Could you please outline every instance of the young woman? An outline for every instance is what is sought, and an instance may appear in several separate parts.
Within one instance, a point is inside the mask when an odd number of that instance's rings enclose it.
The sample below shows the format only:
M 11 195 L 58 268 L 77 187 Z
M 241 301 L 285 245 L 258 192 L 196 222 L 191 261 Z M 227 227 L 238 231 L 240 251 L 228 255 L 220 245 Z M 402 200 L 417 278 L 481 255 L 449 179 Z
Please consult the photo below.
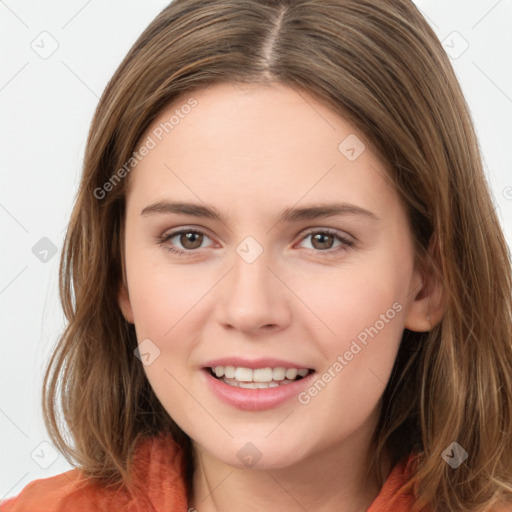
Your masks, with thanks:
M 61 294 L 69 324 L 49 364 L 42 403 L 51 439 L 77 469 L 31 484 L 1 506 L 3 511 L 263 511 L 509 511 L 512 494 L 512 360 L 511 269 L 507 247 L 491 200 L 470 115 L 448 58 L 426 21 L 409 0 L 175 0 L 151 23 L 127 55 L 104 92 L 91 125 L 80 188 L 61 260 Z

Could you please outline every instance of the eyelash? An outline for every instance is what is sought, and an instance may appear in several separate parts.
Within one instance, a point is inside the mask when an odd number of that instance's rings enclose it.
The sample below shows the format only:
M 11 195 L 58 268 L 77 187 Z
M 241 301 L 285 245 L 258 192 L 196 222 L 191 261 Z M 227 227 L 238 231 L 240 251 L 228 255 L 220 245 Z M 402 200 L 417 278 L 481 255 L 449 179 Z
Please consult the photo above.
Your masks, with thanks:
M 354 246 L 354 242 L 341 236 L 337 233 L 329 229 L 324 229 L 311 230 L 304 234 L 301 241 L 314 234 L 325 234 L 333 236 L 342 243 L 338 248 L 325 250 L 324 251 L 316 249 L 309 249 L 319 253 L 325 253 L 327 257 L 332 256 L 337 256 L 340 252 L 348 250 L 350 247 Z M 188 228 L 182 228 L 165 235 L 158 238 L 158 244 L 163 246 L 171 239 L 184 233 L 193 233 L 203 235 L 209 238 L 207 234 L 200 230 Z M 166 250 L 181 257 L 183 256 L 187 257 L 193 255 L 199 249 L 183 251 L 170 246 L 165 246 Z

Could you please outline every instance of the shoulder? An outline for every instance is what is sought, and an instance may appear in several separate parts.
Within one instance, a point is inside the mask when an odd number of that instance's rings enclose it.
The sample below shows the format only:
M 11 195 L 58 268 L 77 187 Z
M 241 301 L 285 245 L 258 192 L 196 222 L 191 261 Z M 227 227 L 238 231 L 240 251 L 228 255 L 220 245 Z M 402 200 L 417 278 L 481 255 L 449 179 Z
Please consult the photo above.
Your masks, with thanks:
M 402 492 L 402 488 L 406 483 L 414 471 L 418 456 L 414 453 L 411 454 L 403 458 L 394 465 L 390 471 L 379 493 L 367 511 L 368 512 L 408 512 L 413 509 L 414 499 L 414 495 L 410 492 Z
M 74 469 L 67 472 L 48 478 L 35 480 L 26 485 L 17 496 L 2 502 L 0 508 L 2 512 L 57 512 L 74 509 L 86 512 L 96 512 L 102 509 L 101 504 L 109 494 L 97 484 L 85 477 L 80 469 Z
M 127 512 L 139 512 L 153 510 L 186 510 L 186 490 L 184 478 L 183 457 L 181 449 L 170 436 L 162 434 L 142 440 L 138 444 L 134 454 L 132 471 L 131 475 L 133 486 L 131 494 L 124 485 L 108 486 L 88 476 L 81 469 L 74 469 L 49 478 L 35 480 L 26 485 L 18 495 L 0 503 L 0 511 L 5 512 L 67 512 L 76 510 L 82 512 L 93 512 L 113 510 L 123 510 Z
M 417 485 L 410 486 L 408 483 L 412 476 L 416 473 L 419 463 L 420 454 L 416 451 L 414 451 L 407 456 L 403 458 L 393 466 L 377 497 L 372 504 L 367 510 L 367 512 L 410 512 L 417 509 L 416 504 L 416 499 Z M 483 512 L 512 512 L 512 499 L 506 500 L 489 507 Z

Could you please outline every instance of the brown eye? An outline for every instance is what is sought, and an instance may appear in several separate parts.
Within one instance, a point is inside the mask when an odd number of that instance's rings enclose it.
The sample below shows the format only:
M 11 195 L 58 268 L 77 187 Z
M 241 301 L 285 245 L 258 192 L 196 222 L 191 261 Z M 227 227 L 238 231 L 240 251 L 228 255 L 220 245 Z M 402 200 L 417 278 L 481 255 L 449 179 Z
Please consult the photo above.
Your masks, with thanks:
M 325 229 L 319 230 L 311 231 L 303 236 L 302 242 L 308 241 L 311 247 L 304 247 L 320 254 L 325 252 L 325 256 L 333 255 L 333 256 L 354 246 L 354 241 L 351 240 L 333 231 Z
M 201 249 L 204 241 L 210 238 L 204 233 L 197 230 L 184 228 L 170 233 L 158 238 L 158 243 L 165 247 L 169 251 L 175 254 L 182 256 L 192 255 L 196 252 L 201 252 L 196 249 Z
M 179 236 L 179 241 L 185 249 L 190 250 L 196 249 L 200 247 L 202 243 L 203 239 L 203 234 L 193 231 L 188 231 L 186 232 L 182 232 Z
M 317 233 L 312 236 L 312 244 L 315 249 L 323 250 L 327 249 L 331 249 L 334 242 L 335 237 L 333 235 L 324 233 Z

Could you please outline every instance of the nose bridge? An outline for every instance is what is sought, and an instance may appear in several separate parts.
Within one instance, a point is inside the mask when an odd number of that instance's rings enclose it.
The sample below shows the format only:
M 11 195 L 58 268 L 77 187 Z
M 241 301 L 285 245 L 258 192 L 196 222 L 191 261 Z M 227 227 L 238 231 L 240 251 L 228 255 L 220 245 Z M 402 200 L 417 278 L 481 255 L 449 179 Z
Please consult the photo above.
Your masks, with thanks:
M 271 255 L 272 251 L 264 248 L 252 237 L 247 237 L 237 246 L 233 261 L 233 267 L 224 284 L 221 302 L 221 320 L 223 324 L 232 326 L 242 331 L 254 331 L 261 327 L 268 326 L 283 326 L 289 319 L 289 314 L 285 287 L 275 276 L 270 269 L 273 265 Z

